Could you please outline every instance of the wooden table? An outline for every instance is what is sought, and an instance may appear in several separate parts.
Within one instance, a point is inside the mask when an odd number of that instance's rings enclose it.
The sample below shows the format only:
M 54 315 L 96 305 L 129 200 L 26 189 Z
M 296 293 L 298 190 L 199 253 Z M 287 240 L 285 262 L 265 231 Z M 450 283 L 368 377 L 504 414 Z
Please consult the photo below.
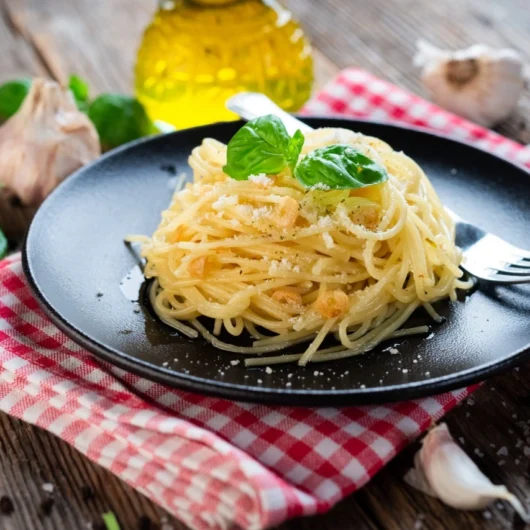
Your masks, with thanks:
M 455 49 L 477 42 L 518 48 L 530 63 L 530 12 L 528 0 L 437 0 L 289 0 L 288 5 L 301 19 L 315 46 L 317 85 L 322 86 L 341 66 L 358 65 L 417 93 L 424 94 L 417 73 L 411 62 L 417 38 L 424 37 L 439 45 Z M 70 73 L 76 73 L 88 79 L 95 91 L 130 91 L 135 50 L 142 30 L 155 10 L 155 0 L 0 0 L 0 81 L 24 75 L 46 75 L 62 80 Z M 114 511 L 124 530 L 139 529 L 139 516 L 146 515 L 155 523 L 151 528 L 182 529 L 186 527 L 106 471 L 92 463 L 61 441 L 41 430 L 0 413 L 0 495 L 8 494 L 14 501 L 16 510 L 11 517 L 0 516 L 0 528 L 5 530 L 84 529 L 91 520 L 96 528 L 102 512 Z M 530 366 L 523 367 L 489 381 L 465 404 L 447 416 L 447 421 L 454 434 L 494 482 L 505 484 L 530 506 L 528 465 L 530 452 Z M 281 529 L 377 529 L 400 530 L 450 528 L 461 529 L 514 529 L 524 527 L 503 504 L 494 504 L 488 510 L 476 513 L 458 512 L 404 485 L 401 476 L 409 468 L 415 447 L 411 447 L 400 455 L 365 488 L 342 502 L 327 515 L 285 523 Z M 530 96 L 528 92 L 515 115 L 499 128 L 502 133 L 524 143 L 530 142 L 528 123 Z M 55 503 L 49 515 L 44 515 L 40 502 L 46 497 L 40 486 L 51 481 L 55 486 Z M 93 499 L 83 500 L 82 485 L 89 485 L 97 492 Z

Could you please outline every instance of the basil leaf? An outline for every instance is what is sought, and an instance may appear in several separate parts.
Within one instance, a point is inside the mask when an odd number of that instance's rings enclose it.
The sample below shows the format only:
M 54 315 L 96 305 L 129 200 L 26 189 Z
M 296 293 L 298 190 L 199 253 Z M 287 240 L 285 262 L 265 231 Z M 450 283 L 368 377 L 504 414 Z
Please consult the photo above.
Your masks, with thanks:
M 141 137 L 151 134 L 153 130 L 153 125 L 140 102 L 134 98 L 127 96 L 116 94 L 102 94 L 91 102 L 88 108 L 88 116 L 94 124 L 98 132 L 102 146 L 106 149 L 115 147 Z
M 85 111 L 86 109 L 89 97 L 89 87 L 87 83 L 79 77 L 75 75 L 70 75 L 68 87 L 72 93 L 75 99 L 77 107 L 79 108 L 79 110 Z
M 341 144 L 336 144 L 314 150 L 302 159 L 294 171 L 296 177 L 304 186 L 322 189 L 355 189 L 380 183 L 389 179 L 385 168 L 372 160 L 353 147 Z
M 291 139 L 289 143 L 288 150 L 288 156 L 287 158 L 289 166 L 293 172 L 296 165 L 302 149 L 305 140 L 304 136 L 300 130 L 297 130 L 294 135 Z
M 21 79 L 15 80 L 5 83 L 0 86 L 0 120 L 6 120 L 16 113 L 22 104 L 31 87 L 32 80 L 28 78 L 26 79 Z
M 1 259 L 7 255 L 8 247 L 8 243 L 7 239 L 1 229 L 0 230 L 0 259 Z
M 246 124 L 232 137 L 227 147 L 227 163 L 222 170 L 231 177 L 237 180 L 246 180 L 249 176 L 261 173 L 270 174 L 277 174 L 289 165 L 292 169 L 296 163 L 303 144 L 304 138 L 300 130 L 291 138 L 281 120 L 274 115 L 266 115 L 250 121 Z

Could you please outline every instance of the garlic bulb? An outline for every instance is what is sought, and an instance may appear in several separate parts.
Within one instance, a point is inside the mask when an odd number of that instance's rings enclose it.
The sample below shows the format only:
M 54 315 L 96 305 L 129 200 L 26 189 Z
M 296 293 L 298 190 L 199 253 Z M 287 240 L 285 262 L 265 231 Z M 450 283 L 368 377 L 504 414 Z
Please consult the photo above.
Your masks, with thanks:
M 25 206 L 37 206 L 66 177 L 78 168 L 94 159 L 100 155 L 100 146 L 97 132 L 88 117 L 77 109 L 71 92 L 55 82 L 42 79 L 34 79 L 30 90 L 18 112 L 0 128 L 0 183 L 11 196 L 16 198 Z
M 450 434 L 446 424 L 442 423 L 430 431 L 423 441 L 422 447 L 415 457 L 415 467 L 408 472 L 404 478 L 408 484 L 431 496 L 438 498 L 446 504 L 455 508 L 467 510 L 475 510 L 482 509 L 495 500 L 500 499 L 508 501 L 524 521 L 530 522 L 530 517 L 526 512 L 519 500 L 502 485 L 495 485 L 480 471 L 476 465 L 456 443 Z
M 524 88 L 524 66 L 520 54 L 512 49 L 494 50 L 483 44 L 475 45 L 469 48 L 453 52 L 439 49 L 420 39 L 417 44 L 418 50 L 413 63 L 422 68 L 422 79 L 434 102 L 447 109 L 486 127 L 492 126 L 504 119 L 510 114 L 516 105 Z

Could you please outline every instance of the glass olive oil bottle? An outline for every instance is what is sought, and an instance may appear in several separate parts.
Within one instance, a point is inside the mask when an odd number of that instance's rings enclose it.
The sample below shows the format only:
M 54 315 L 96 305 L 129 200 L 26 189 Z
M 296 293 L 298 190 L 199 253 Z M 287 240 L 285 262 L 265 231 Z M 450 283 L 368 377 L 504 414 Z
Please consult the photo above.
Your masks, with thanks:
M 138 54 L 135 72 L 135 88 L 137 96 L 153 120 L 162 120 L 181 128 L 237 118 L 224 107 L 226 99 L 237 92 L 252 91 L 265 93 L 286 111 L 297 111 L 310 96 L 313 79 L 313 68 L 310 45 L 299 25 L 292 19 L 291 14 L 274 0 L 162 0 L 154 19 L 145 31 Z

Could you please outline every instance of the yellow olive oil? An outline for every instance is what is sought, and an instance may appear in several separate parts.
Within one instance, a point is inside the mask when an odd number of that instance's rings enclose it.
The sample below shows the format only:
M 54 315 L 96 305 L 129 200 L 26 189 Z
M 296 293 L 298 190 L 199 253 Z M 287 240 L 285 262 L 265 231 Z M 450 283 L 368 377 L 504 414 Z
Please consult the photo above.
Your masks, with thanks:
M 135 88 L 137 97 L 145 107 L 152 120 L 162 120 L 182 128 L 220 121 L 236 119 L 236 115 L 224 108 L 226 99 L 237 92 L 252 91 L 265 93 L 286 111 L 297 111 L 310 96 L 313 80 L 313 66 L 310 45 L 299 25 L 292 18 L 290 12 L 273 0 L 166 0 L 161 2 L 153 20 L 146 30 L 139 49 L 135 71 Z

